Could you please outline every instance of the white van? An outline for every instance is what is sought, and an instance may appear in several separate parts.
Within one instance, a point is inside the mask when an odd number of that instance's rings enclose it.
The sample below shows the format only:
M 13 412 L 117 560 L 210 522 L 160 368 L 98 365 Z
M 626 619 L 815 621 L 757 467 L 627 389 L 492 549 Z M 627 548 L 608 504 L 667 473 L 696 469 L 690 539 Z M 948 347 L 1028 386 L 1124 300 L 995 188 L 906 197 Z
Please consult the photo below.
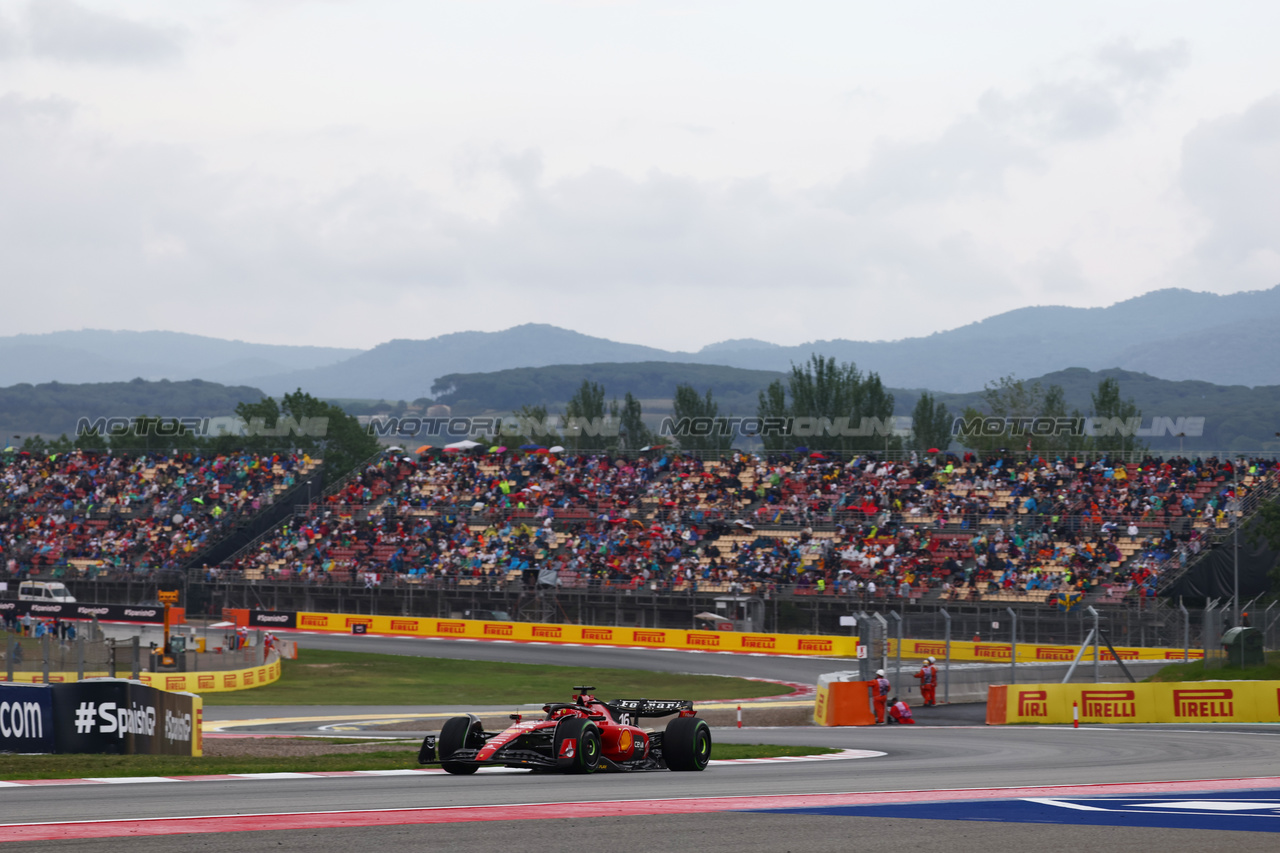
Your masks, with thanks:
M 37 601 L 51 603 L 75 603 L 76 599 L 69 592 L 65 585 L 60 582 L 46 582 L 24 581 L 19 584 L 19 601 Z

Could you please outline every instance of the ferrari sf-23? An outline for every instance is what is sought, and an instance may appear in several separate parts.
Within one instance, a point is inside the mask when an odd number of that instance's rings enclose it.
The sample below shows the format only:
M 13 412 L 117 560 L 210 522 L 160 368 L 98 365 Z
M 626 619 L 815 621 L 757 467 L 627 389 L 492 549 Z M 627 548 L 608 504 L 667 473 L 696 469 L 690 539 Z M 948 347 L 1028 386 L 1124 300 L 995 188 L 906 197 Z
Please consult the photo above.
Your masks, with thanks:
M 579 686 L 571 702 L 545 704 L 541 718 L 525 719 L 523 714 L 510 714 L 513 724 L 501 732 L 486 732 L 476 715 L 448 718 L 437 737 L 427 736 L 419 754 L 419 762 L 425 764 L 438 759 L 447 773 L 465 775 L 487 766 L 528 769 L 534 771 L 586 774 L 598 771 L 625 771 L 646 770 L 701 771 L 708 766 L 712 743 L 709 725 L 696 715 L 690 700 L 617 700 L 606 703 L 592 695 L 593 687 Z M 661 732 L 638 726 L 643 719 L 674 716 Z

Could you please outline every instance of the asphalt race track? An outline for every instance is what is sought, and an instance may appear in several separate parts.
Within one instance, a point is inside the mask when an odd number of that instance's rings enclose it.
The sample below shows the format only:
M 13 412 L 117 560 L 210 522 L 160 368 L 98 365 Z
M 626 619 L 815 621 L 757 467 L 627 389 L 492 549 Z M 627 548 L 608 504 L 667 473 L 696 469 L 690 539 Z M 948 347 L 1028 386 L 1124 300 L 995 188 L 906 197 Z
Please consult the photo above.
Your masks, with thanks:
M 1116 849 L 1276 850 L 1280 817 L 1280 726 L 991 727 L 953 724 L 981 718 L 975 705 L 920 712 L 932 725 L 846 729 L 795 728 L 714 729 L 713 737 L 723 742 L 778 742 L 881 751 L 884 756 L 844 760 L 715 764 L 703 773 L 596 774 L 590 777 L 533 776 L 522 772 L 482 772 L 469 778 L 427 773 L 221 779 L 204 781 L 0 787 L 0 843 L 24 850 L 95 850 L 126 837 L 129 851 L 379 851 L 531 849 L 553 851 L 591 851 L 622 846 L 647 850 L 735 851 L 915 850 L 980 851 Z M 621 649 L 299 636 L 303 645 L 484 659 L 741 675 L 810 683 L 819 672 L 842 668 L 840 662 Z M 276 718 L 301 709 L 215 708 L 222 720 Z M 310 716 L 323 718 L 354 709 L 310 709 Z M 316 730 L 316 721 L 275 728 Z

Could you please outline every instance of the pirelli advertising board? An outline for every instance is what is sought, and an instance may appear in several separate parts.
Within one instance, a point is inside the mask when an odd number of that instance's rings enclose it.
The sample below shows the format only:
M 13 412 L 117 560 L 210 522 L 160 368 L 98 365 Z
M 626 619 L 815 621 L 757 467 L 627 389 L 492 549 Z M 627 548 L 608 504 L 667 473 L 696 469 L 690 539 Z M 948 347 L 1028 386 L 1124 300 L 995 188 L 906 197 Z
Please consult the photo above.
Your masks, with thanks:
M 262 666 L 236 670 L 176 673 L 163 672 L 155 673 L 140 673 L 139 678 L 144 684 L 170 691 L 182 691 L 200 694 L 241 690 L 265 685 L 278 681 L 282 673 L 279 657 L 273 655 L 269 661 Z
M 1078 711 L 1080 724 L 1107 723 L 1126 723 L 1280 722 L 1280 682 L 1209 681 L 1176 683 L 994 685 L 989 690 L 987 724 L 1037 723 L 1070 724 Z
M 367 634 L 419 636 L 423 637 L 604 645 L 813 656 L 856 656 L 857 638 L 840 636 L 776 634 L 678 629 L 654 629 L 490 621 L 417 617 L 371 616 L 301 612 L 293 613 L 242 611 L 245 625 L 293 627 L 299 630 L 351 634 L 354 625 L 363 625 Z
M 950 644 L 950 659 L 955 661 L 1011 662 L 1012 648 L 1010 643 L 954 641 Z M 1184 649 L 1129 647 L 1116 647 L 1116 656 L 1105 647 L 1100 649 L 1099 660 L 1110 661 L 1117 657 L 1123 661 L 1180 661 L 1184 659 Z M 1068 662 L 1074 660 L 1080 646 L 1018 643 L 1018 662 Z M 920 659 L 929 656 L 945 659 L 948 645 L 941 641 L 904 639 L 902 657 Z M 889 656 L 895 656 L 897 641 L 890 639 L 889 644 Z M 1203 658 L 1203 650 L 1190 650 L 1190 659 Z M 1092 661 L 1092 648 L 1085 652 L 1085 659 Z

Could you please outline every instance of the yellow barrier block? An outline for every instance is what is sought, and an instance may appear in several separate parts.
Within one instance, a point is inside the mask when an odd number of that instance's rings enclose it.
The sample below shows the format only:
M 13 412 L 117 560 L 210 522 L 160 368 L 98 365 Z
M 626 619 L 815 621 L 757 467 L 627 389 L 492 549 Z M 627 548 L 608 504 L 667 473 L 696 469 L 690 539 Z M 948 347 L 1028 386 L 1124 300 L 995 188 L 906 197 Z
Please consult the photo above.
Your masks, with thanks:
M 265 685 L 280 680 L 281 666 L 278 656 L 265 665 L 236 670 L 178 673 L 140 673 L 140 680 L 149 685 L 167 690 L 197 693 L 227 692 Z

